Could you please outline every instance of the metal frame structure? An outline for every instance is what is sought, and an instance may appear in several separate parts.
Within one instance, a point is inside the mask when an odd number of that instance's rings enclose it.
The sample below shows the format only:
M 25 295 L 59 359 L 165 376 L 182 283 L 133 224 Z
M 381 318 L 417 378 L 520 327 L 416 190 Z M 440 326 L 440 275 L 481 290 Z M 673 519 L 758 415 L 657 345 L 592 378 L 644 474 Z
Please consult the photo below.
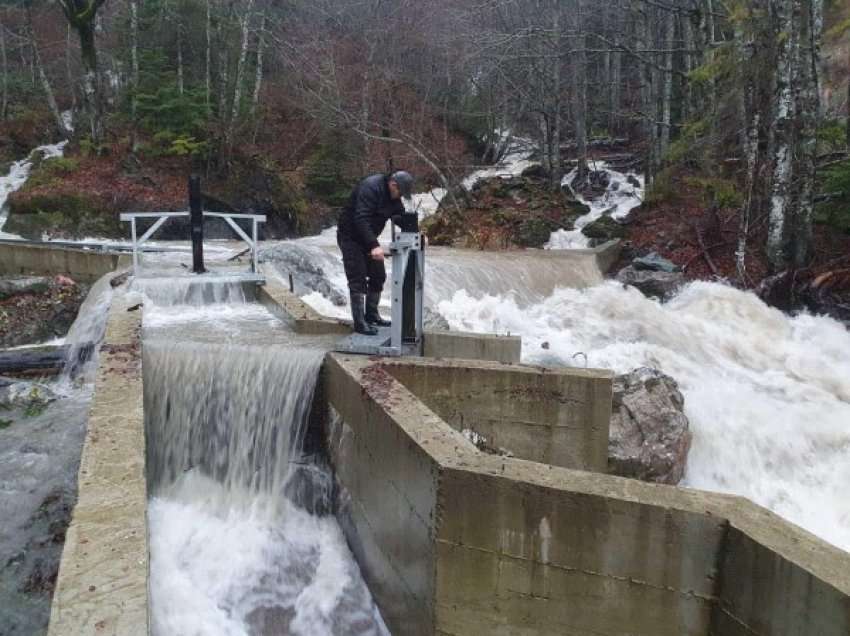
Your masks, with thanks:
M 390 327 L 380 328 L 377 336 L 367 336 L 355 333 L 347 337 L 335 349 L 342 352 L 393 357 L 406 356 L 421 356 L 423 352 L 423 323 L 425 262 L 424 257 L 424 240 L 421 232 L 402 232 L 394 234 L 389 249 L 392 259 L 391 302 L 392 306 Z
M 141 271 L 139 263 L 139 254 L 144 244 L 171 218 L 184 217 L 190 217 L 190 211 L 183 212 L 154 212 L 124 213 L 120 214 L 120 221 L 131 223 L 131 236 L 133 267 L 133 276 L 138 276 Z M 266 215 L 216 213 L 204 211 L 203 217 L 222 218 L 234 231 L 240 239 L 249 245 L 251 252 L 251 266 L 249 278 L 260 281 L 265 279 L 258 273 L 258 223 L 266 223 Z M 141 218 L 156 219 L 153 225 L 147 229 L 141 237 L 137 237 L 137 229 L 136 220 Z M 250 237 L 233 219 L 250 219 L 252 223 L 252 233 Z

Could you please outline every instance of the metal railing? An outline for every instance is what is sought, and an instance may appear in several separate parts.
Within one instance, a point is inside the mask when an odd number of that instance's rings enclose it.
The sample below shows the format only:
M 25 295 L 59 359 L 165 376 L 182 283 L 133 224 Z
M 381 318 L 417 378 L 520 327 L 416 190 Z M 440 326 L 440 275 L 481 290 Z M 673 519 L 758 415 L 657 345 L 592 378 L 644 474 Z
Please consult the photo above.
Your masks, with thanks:
M 190 211 L 182 212 L 153 212 L 121 213 L 120 220 L 131 224 L 131 237 L 133 268 L 134 275 L 138 275 L 140 271 L 139 256 L 142 247 L 169 219 L 181 217 L 190 217 Z M 251 273 L 258 276 L 258 224 L 266 222 L 266 215 L 216 213 L 204 211 L 203 217 L 221 218 L 230 226 L 241 240 L 248 244 L 251 251 Z M 136 219 L 157 219 L 139 238 Z M 246 219 L 251 220 L 252 229 L 250 237 L 235 221 L 235 219 Z

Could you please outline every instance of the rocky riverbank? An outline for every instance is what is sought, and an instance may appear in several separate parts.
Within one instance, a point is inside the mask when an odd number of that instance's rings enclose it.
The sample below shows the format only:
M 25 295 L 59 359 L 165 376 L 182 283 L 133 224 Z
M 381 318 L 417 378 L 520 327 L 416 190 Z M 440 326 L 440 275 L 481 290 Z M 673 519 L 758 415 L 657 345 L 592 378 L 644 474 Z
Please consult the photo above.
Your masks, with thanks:
M 88 286 L 76 282 L 65 276 L 54 277 L 20 277 L 0 279 L 0 349 L 40 343 L 63 337 L 71 326 L 88 292 Z

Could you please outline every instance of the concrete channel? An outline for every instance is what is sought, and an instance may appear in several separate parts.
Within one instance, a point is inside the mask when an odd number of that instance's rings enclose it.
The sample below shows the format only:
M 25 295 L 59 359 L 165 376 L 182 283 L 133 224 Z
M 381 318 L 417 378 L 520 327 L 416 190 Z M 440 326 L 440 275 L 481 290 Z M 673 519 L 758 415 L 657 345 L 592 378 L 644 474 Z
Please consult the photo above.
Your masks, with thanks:
M 330 353 L 325 358 L 311 424 L 324 443 L 340 492 L 337 517 L 389 629 L 396 635 L 551 634 L 625 636 L 849 635 L 850 631 L 850 555 L 742 498 L 633 481 L 604 474 L 611 402 L 611 374 L 605 371 L 542 368 L 519 365 L 520 339 L 428 332 L 425 359 L 386 359 Z M 149 633 L 147 499 L 140 329 L 142 315 L 116 296 L 109 317 L 79 476 L 79 497 L 63 553 L 50 620 L 50 635 Z M 320 316 L 271 278 L 257 299 L 302 333 L 340 333 L 348 326 Z M 488 439 L 494 452 L 480 451 L 462 431 L 473 431 Z M 518 456 L 498 455 L 499 446 L 510 447 Z

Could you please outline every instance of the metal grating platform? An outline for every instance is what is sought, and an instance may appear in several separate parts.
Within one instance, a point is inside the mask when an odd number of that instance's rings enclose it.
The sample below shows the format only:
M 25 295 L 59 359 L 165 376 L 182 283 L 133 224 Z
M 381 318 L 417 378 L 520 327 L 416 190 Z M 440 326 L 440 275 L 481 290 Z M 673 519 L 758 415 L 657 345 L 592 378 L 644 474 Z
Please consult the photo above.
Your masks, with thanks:
M 419 347 L 415 344 L 403 344 L 401 351 L 391 346 L 391 327 L 379 327 L 377 336 L 369 336 L 353 333 L 339 341 L 335 348 L 335 352 L 366 355 L 387 356 L 397 357 L 402 355 L 409 356 L 419 355 Z

